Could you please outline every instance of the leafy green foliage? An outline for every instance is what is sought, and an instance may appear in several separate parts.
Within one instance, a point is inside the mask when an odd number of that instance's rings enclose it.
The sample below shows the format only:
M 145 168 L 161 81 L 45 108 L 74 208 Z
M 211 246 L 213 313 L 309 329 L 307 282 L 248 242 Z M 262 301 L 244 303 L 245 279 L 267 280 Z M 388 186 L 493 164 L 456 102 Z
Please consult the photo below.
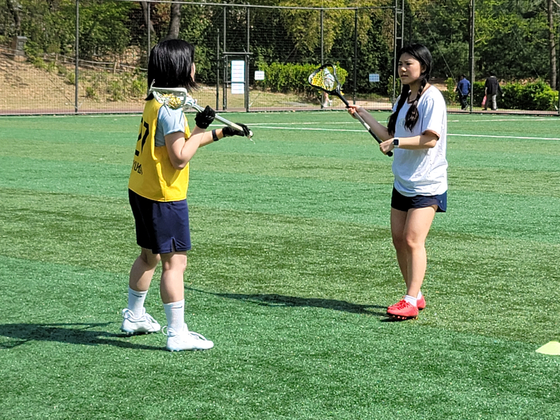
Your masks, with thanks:
M 498 95 L 499 107 L 507 109 L 515 109 L 536 110 L 551 111 L 555 110 L 558 105 L 558 92 L 553 90 L 546 82 L 539 80 L 538 81 L 525 83 L 518 82 L 501 84 L 502 96 Z M 475 82 L 473 91 L 475 104 L 479 107 L 484 97 L 484 82 Z
M 130 34 L 127 25 L 127 17 L 132 3 L 110 0 L 106 2 L 95 2 L 81 9 L 80 14 L 83 18 L 83 22 L 80 29 L 80 56 L 83 58 L 93 58 L 99 56 L 114 55 L 118 55 L 123 53 L 126 47 L 130 45 Z
M 510 83 L 506 84 L 502 87 L 503 95 L 502 99 L 503 107 L 513 109 L 552 110 L 558 105 L 558 92 L 552 90 L 548 84 L 541 80 L 535 82 L 522 84 L 517 82 L 516 84 Z
M 541 1 L 524 1 L 492 0 L 490 1 L 476 2 L 475 33 L 476 74 L 486 78 L 493 71 L 499 78 L 507 80 L 515 79 L 520 80 L 541 78 L 546 79 L 550 77 L 549 64 L 547 15 Z M 459 74 L 469 74 L 469 14 L 470 0 L 438 0 L 434 1 L 418 0 L 409 2 L 413 17 L 411 21 L 412 31 L 408 35 L 410 40 L 420 41 L 429 47 L 434 58 L 434 76 L 443 78 L 452 77 L 457 79 Z
M 196 45 L 197 81 L 209 85 L 216 84 L 218 71 L 222 79 L 227 64 L 218 53 L 224 50 L 242 52 L 249 50 L 249 75 L 261 64 L 286 63 L 304 64 L 335 61 L 348 71 L 347 92 L 355 88 L 359 94 L 391 94 L 394 56 L 393 45 L 394 27 L 393 12 L 384 0 L 351 1 L 347 0 L 253 0 L 252 5 L 283 6 L 279 9 L 257 8 L 226 7 L 227 3 L 206 5 L 182 4 L 180 37 Z M 547 13 L 543 1 L 491 0 L 477 3 L 476 14 L 475 74 L 482 78 L 493 72 L 502 80 L 550 80 Z M 469 74 L 469 0 L 412 0 L 405 3 L 404 42 L 421 41 L 430 48 L 434 59 L 433 77 L 458 79 L 459 73 Z M 147 53 L 147 25 L 140 2 L 84 0 L 80 3 L 80 58 L 95 61 L 120 61 L 129 50 L 139 51 L 134 64 L 145 68 Z M 28 38 L 25 49 L 29 59 L 42 58 L 44 54 L 73 56 L 75 47 L 75 32 L 76 4 L 73 0 L 45 1 L 37 0 L 20 0 L 21 33 Z M 170 3 L 150 3 L 151 31 L 151 45 L 166 37 L 171 13 Z M 13 18 L 4 4 L 0 2 L 0 41 L 8 45 L 15 34 Z M 551 108 L 555 96 L 543 91 L 534 100 L 539 108 Z M 370 83 L 367 76 L 371 73 L 380 73 L 382 83 Z M 321 15 L 323 19 L 323 45 L 321 49 Z M 290 85 L 290 74 L 286 74 L 284 85 Z M 558 33 L 558 21 L 553 23 L 553 32 Z M 338 7 L 358 7 L 357 12 L 353 9 L 343 10 Z M 247 18 L 250 14 L 250 26 L 247 34 Z
M 281 14 L 285 30 L 303 57 L 315 53 L 320 46 L 321 38 L 321 14 L 315 10 L 305 9 L 294 9 L 286 8 L 281 10 Z M 324 53 L 328 54 L 333 47 L 335 38 L 337 33 L 341 32 L 346 25 L 346 21 L 343 16 L 348 15 L 348 11 L 334 9 L 323 13 L 323 43 Z M 308 7 L 319 7 L 324 6 L 324 1 L 320 0 L 309 0 L 297 2 L 291 1 L 280 1 L 280 6 L 291 6 L 298 5 Z M 345 7 L 346 5 L 344 0 L 331 0 L 328 7 Z
M 309 64 L 302 65 L 294 64 L 287 64 L 273 63 L 269 65 L 261 63 L 258 69 L 265 71 L 265 80 L 256 84 L 266 89 L 270 89 L 273 92 L 294 92 L 312 97 L 318 95 L 318 89 L 311 87 L 308 83 L 308 76 L 319 67 L 319 65 Z M 349 73 L 345 69 L 337 66 L 336 71 L 341 86 L 343 87 Z
M 442 91 L 442 95 L 443 95 L 445 100 L 448 105 L 453 105 L 457 103 L 458 99 L 456 89 L 456 83 L 454 79 L 453 78 L 449 78 L 444 82 L 446 82 L 446 86 L 447 90 L 446 91 Z

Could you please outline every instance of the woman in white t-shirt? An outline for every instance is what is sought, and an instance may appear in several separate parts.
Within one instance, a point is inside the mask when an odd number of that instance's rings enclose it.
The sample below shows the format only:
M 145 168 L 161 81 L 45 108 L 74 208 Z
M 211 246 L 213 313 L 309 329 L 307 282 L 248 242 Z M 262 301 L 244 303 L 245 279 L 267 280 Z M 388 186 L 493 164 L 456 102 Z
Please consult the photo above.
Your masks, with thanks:
M 391 232 L 399 266 L 406 285 L 406 295 L 397 303 L 388 307 L 387 314 L 395 319 L 409 319 L 417 317 L 419 309 L 424 309 L 426 302 L 421 290 L 427 264 L 425 241 L 436 213 L 446 211 L 447 203 L 447 165 L 446 154 L 447 132 L 447 116 L 444 98 L 437 88 L 429 84 L 432 61 L 432 57 L 425 45 L 413 44 L 403 48 L 399 53 L 398 70 L 402 85 L 402 91 L 386 127 L 380 124 L 362 107 L 351 105 L 348 112 L 352 115 L 357 112 L 371 127 L 378 137 L 384 140 L 379 146 L 384 155 L 393 151 L 394 157 L 392 168 L 395 179 L 391 203 Z

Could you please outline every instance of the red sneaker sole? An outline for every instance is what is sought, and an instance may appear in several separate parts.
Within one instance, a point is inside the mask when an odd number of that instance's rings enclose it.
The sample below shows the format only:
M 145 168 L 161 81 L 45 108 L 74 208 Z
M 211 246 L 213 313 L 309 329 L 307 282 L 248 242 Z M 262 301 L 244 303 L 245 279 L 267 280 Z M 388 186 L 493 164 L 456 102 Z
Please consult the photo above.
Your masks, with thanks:
M 412 316 L 406 316 L 390 314 L 386 314 L 390 317 L 394 319 L 401 320 L 411 320 L 418 319 L 418 315 Z

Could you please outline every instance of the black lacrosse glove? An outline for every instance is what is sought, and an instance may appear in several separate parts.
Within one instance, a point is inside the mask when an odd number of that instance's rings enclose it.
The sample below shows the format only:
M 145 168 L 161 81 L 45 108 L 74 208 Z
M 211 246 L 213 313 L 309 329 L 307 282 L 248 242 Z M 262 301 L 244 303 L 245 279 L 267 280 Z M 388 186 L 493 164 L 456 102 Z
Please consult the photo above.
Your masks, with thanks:
M 196 126 L 202 129 L 206 129 L 214 120 L 215 116 L 215 112 L 208 104 L 204 110 L 197 113 L 195 117 Z
M 222 133 L 224 137 L 239 136 L 243 136 L 247 137 L 250 133 L 250 129 L 245 125 L 240 123 L 235 123 L 243 129 L 243 131 L 239 131 L 227 126 L 222 129 Z

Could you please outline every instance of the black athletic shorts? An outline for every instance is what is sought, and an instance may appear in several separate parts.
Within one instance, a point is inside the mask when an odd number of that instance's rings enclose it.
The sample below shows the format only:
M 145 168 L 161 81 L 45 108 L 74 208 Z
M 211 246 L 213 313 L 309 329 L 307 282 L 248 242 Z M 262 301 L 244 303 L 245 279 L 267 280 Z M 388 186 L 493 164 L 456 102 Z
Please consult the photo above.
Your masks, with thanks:
M 436 204 L 437 208 L 436 212 L 445 212 L 447 208 L 447 192 L 441 195 L 427 196 L 422 196 L 420 195 L 411 197 L 407 197 L 401 194 L 394 188 L 393 189 L 391 203 L 391 207 L 398 210 L 407 212 L 409 209 L 430 207 Z
M 129 199 L 131 207 L 135 220 L 137 243 L 140 247 L 149 249 L 155 254 L 162 254 L 174 252 L 184 252 L 191 249 L 188 207 L 187 200 L 167 202 L 159 202 L 147 199 L 129 190 Z

